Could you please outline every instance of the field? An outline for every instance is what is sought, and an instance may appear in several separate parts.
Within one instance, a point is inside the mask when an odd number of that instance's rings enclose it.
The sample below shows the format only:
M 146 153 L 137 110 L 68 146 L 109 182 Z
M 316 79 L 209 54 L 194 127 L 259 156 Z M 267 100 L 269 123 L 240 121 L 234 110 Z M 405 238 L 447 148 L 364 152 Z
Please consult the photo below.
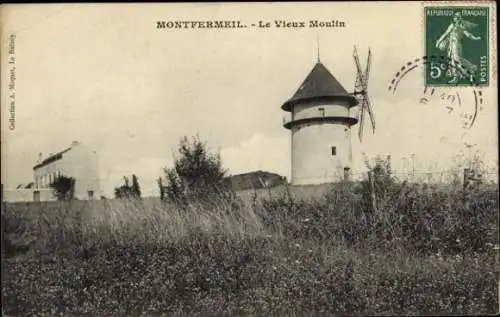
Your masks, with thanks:
M 359 315 L 436 315 L 493 314 L 499 311 L 498 226 L 498 185 L 484 185 L 465 190 L 458 185 L 436 186 L 402 183 L 380 186 L 345 183 L 297 194 L 287 187 L 271 191 L 247 192 L 231 200 L 214 197 L 209 204 L 194 202 L 183 208 L 156 199 L 4 204 L 2 209 L 2 308 L 6 316 L 69 316 L 73 315 L 110 316 L 166 315 L 171 316 L 284 316 Z

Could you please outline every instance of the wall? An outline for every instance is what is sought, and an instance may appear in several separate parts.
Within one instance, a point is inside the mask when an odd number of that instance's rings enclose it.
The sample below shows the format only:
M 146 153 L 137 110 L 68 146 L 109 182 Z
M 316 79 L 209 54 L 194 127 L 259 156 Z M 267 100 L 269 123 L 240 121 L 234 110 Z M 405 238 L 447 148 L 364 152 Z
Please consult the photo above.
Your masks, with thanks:
M 292 185 L 319 184 L 338 181 L 344 179 L 344 167 L 352 168 L 352 157 L 350 135 L 350 130 L 346 125 L 323 122 L 321 123 L 315 123 L 303 124 L 296 126 L 292 129 Z M 332 147 L 336 147 L 336 155 L 332 156 Z
M 54 201 L 45 201 L 35 202 L 31 201 L 5 202 L 3 206 L 14 211 L 35 217 L 45 212 L 53 213 L 59 211 L 71 212 L 72 211 L 81 211 L 86 213 L 86 215 L 95 219 L 100 216 L 105 215 L 105 210 L 118 212 L 130 208 L 141 208 L 142 206 L 147 209 L 153 209 L 176 208 L 175 206 L 161 201 L 159 197 L 145 197 L 139 202 L 117 199 L 93 200 L 95 201 L 81 200 L 68 202 Z M 326 184 L 322 185 L 300 186 L 288 186 L 288 190 L 293 197 L 301 199 L 313 199 L 321 197 L 336 186 L 335 184 Z M 285 195 L 287 191 L 285 185 L 281 185 L 269 189 L 247 190 L 237 192 L 237 195 L 242 199 L 244 203 L 251 203 L 252 196 L 256 193 L 258 198 L 269 198 L 269 194 L 273 197 L 279 197 Z M 71 205 L 73 208 L 66 208 Z
M 291 157 L 292 161 L 292 174 L 291 184 L 298 185 L 319 184 L 339 181 L 344 179 L 344 168 L 352 169 L 351 131 L 347 125 L 341 123 L 325 122 L 315 122 L 313 123 L 305 123 L 294 126 L 291 131 L 292 135 Z M 350 110 L 346 101 L 341 100 L 333 102 L 310 101 L 295 105 L 293 109 L 292 119 L 296 120 L 308 118 L 335 117 L 354 117 L 353 111 Z M 336 147 L 336 155 L 332 156 L 332 147 Z
M 320 185 L 310 185 L 300 186 L 288 185 L 288 191 L 293 198 L 300 199 L 318 199 L 322 197 L 329 192 L 331 192 L 338 184 L 322 184 Z M 238 191 L 237 194 L 242 200 L 249 203 L 255 194 L 258 198 L 271 198 L 282 197 L 287 195 L 287 189 L 285 185 L 281 185 L 266 189 L 253 189 Z
M 93 199 L 99 199 L 101 194 L 98 157 L 92 150 L 83 144 L 79 144 L 78 146 L 73 147 L 71 151 L 67 152 L 62 159 L 67 161 L 67 168 L 70 175 L 76 179 L 75 187 L 75 197 L 79 199 L 89 199 L 88 192 L 91 189 L 94 193 Z
M 34 202 L 34 189 L 6 189 L 3 193 L 2 200 L 8 202 Z M 51 189 L 39 189 L 39 197 L 40 201 L 52 201 L 56 200 L 52 193 Z
M 294 120 L 302 119 L 307 118 L 320 117 L 322 112 L 321 113 L 320 108 L 324 108 L 324 116 L 332 116 L 349 117 L 349 112 L 348 103 L 345 101 L 336 101 L 335 104 L 331 103 L 330 104 L 322 103 L 312 101 L 310 102 L 305 102 L 298 104 L 293 107 L 293 112 L 292 116 Z

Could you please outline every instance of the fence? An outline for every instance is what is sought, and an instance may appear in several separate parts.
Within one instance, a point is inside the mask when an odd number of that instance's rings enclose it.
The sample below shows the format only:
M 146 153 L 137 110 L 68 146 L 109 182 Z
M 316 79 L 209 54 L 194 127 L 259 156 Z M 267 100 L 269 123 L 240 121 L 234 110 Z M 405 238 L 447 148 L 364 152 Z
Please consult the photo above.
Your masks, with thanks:
M 397 181 L 406 181 L 422 183 L 450 183 L 454 181 L 463 182 L 464 176 L 468 169 L 464 169 L 460 171 L 451 171 L 453 170 L 443 171 L 417 170 L 413 171 L 392 171 L 391 174 Z M 486 171 L 475 172 L 475 177 L 480 178 L 484 181 L 490 183 L 498 183 L 499 179 L 498 171 L 488 170 Z M 366 179 L 368 172 L 360 172 L 356 173 L 351 173 L 352 180 L 359 180 Z

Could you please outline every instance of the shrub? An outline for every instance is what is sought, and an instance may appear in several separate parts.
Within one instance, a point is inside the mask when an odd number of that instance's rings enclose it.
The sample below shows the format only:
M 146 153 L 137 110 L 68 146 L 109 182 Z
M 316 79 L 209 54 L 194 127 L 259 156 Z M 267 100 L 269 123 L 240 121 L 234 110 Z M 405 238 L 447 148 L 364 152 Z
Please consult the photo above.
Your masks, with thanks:
M 58 200 L 70 200 L 74 198 L 75 183 L 75 179 L 71 177 L 67 177 L 62 175 L 57 177 L 56 178 L 50 185 L 52 189 L 54 195 L 57 199 Z
M 178 152 L 178 157 L 175 158 L 174 167 L 165 169 L 165 174 L 167 182 L 165 189 L 166 197 L 173 201 L 186 205 L 191 201 L 208 203 L 222 199 L 233 198 L 228 184 L 224 180 L 227 171 L 223 169 L 219 154 L 212 154 L 205 143 L 200 140 L 198 136 L 193 138 L 191 143 L 185 136 L 180 142 Z
M 126 177 L 124 177 L 124 185 L 115 188 L 115 198 L 141 199 L 141 191 L 137 176 L 134 173 L 132 176 L 132 185 L 129 185 L 129 179 Z
M 30 227 L 30 222 L 26 215 L 15 210 L 12 210 L 4 205 L 2 209 L 1 220 L 1 246 L 2 256 L 6 256 L 9 257 L 28 250 L 36 239 L 36 235 L 33 234 L 32 227 Z

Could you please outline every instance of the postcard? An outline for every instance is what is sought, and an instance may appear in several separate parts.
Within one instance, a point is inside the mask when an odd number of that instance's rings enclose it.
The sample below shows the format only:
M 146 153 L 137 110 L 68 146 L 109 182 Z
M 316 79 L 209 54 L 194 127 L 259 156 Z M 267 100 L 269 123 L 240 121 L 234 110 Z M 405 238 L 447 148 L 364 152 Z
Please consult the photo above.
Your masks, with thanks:
M 335 201 L 324 206 L 337 206 L 348 185 L 350 218 L 317 221 L 330 224 L 316 240 L 313 231 L 291 234 L 284 219 L 279 232 L 292 249 L 268 248 L 285 254 L 281 259 L 265 258 L 252 242 L 234 248 L 245 251 L 255 270 L 238 262 L 238 277 L 217 270 L 227 267 L 217 261 L 213 272 L 203 258 L 177 257 L 182 278 L 172 277 L 165 266 L 154 273 L 163 281 L 154 284 L 144 261 L 143 279 L 128 276 L 130 285 L 115 292 L 117 281 L 103 273 L 108 264 L 100 264 L 84 277 L 95 280 L 87 286 L 81 279 L 52 297 L 48 281 L 38 281 L 40 289 L 32 294 L 20 281 L 22 274 L 10 268 L 3 308 L 8 316 L 45 313 L 118 315 L 168 313 L 238 315 L 367 314 L 490 314 L 498 311 L 498 272 L 488 266 L 476 271 L 457 259 L 479 254 L 476 258 L 492 264 L 498 251 L 498 108 L 496 3 L 488 1 L 347 2 L 112 4 L 9 4 L 2 6 L 1 111 L 2 198 L 7 210 L 46 210 L 73 201 L 79 205 L 93 203 L 102 207 L 137 199 L 147 203 L 152 214 L 174 195 L 185 203 L 222 184 L 248 203 L 251 199 L 279 199 L 275 208 L 297 216 L 302 205 L 287 203 L 277 197 L 320 200 L 342 187 Z M 358 248 L 362 244 L 370 255 L 370 243 L 408 250 L 417 263 L 409 270 L 394 256 L 393 271 L 380 272 L 385 252 L 374 250 L 374 278 Z M 304 247 L 334 231 L 346 252 L 340 256 L 326 240 L 321 250 L 331 249 L 331 259 L 316 246 Z M 296 245 L 321 253 L 321 261 L 302 255 L 285 265 L 281 261 Z M 85 231 L 89 236 L 101 230 L 110 234 L 126 219 L 101 216 L 111 221 Z M 351 257 L 355 270 L 329 273 L 330 265 Z M 258 215 L 242 217 L 260 224 L 259 235 L 277 236 Z M 457 195 L 484 190 L 457 208 Z M 333 218 L 342 207 L 320 207 Z M 214 259 L 234 252 L 216 247 Z M 473 210 L 480 214 L 475 222 L 463 222 Z M 454 210 L 456 216 L 445 218 L 438 211 Z M 300 270 L 293 261 L 313 261 Z M 34 235 L 33 241 L 62 241 Z M 475 244 L 467 235 L 485 236 Z M 310 224 L 315 216 L 308 215 L 299 220 Z M 471 275 L 448 275 L 453 270 Z M 188 269 L 200 264 L 200 271 Z M 443 291 L 454 284 L 454 291 Z

